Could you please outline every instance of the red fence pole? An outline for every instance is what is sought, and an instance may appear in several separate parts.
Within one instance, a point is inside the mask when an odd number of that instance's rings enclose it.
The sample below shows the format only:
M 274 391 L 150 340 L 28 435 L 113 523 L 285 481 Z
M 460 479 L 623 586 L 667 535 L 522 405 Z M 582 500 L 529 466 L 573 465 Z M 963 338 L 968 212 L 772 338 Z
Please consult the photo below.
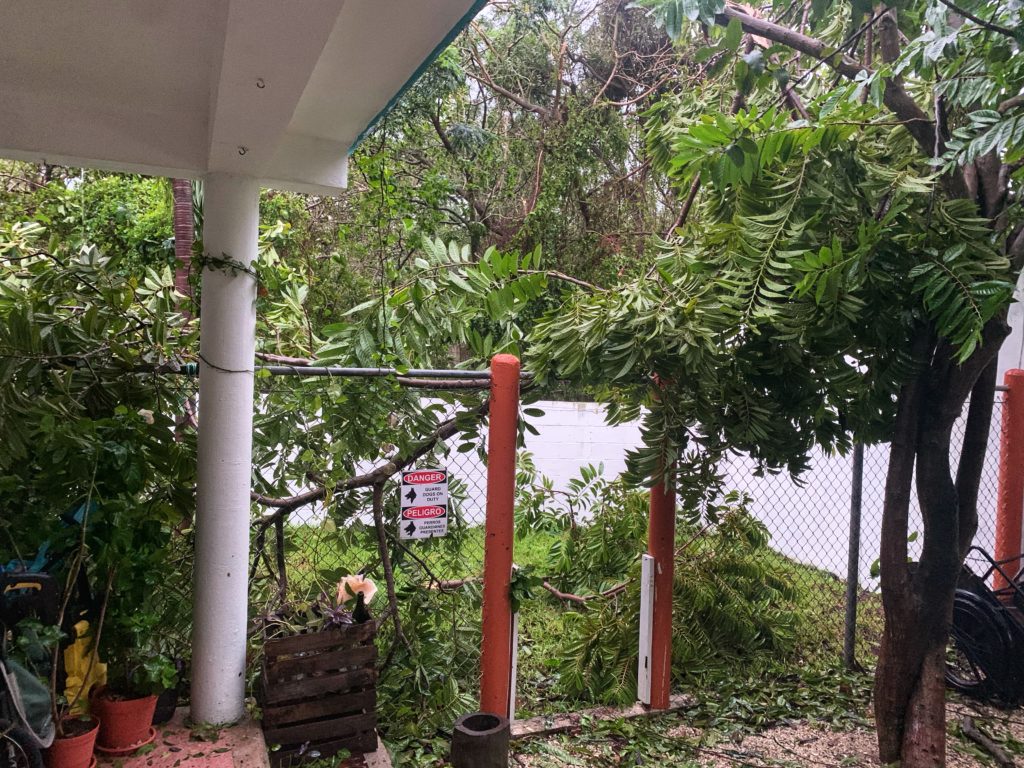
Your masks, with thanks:
M 672 607 L 674 574 L 675 496 L 674 489 L 666 487 L 663 481 L 652 487 L 650 494 L 650 507 L 648 553 L 655 559 L 654 598 L 652 616 L 651 668 L 651 709 L 668 709 L 671 683 L 672 620 Z
M 519 400 L 520 361 L 514 356 L 500 353 L 491 360 L 491 396 L 489 416 L 487 497 L 484 565 L 480 710 L 509 718 L 512 662 L 512 617 L 510 591 L 513 559 L 514 505 L 516 454 Z
M 1002 567 L 1009 574 L 1014 575 L 1020 567 L 1019 555 L 1022 547 L 1022 518 L 1024 514 L 1024 369 L 1011 369 L 1003 376 L 1006 389 L 1002 412 L 995 545 L 994 557 L 998 560 L 1016 558 Z M 997 589 L 1009 585 L 997 572 L 993 578 L 993 586 Z

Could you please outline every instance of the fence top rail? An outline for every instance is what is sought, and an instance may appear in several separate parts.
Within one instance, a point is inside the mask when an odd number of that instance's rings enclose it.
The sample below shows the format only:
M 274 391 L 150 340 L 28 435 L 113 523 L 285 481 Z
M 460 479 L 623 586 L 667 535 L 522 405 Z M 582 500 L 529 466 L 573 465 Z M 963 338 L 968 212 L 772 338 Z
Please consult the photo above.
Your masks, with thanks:
M 437 379 L 470 379 L 489 380 L 492 373 L 488 370 L 426 369 L 366 368 L 356 367 L 278 365 L 257 366 L 256 370 L 267 370 L 272 375 L 322 376 L 329 377 L 384 377 L 395 376 Z
M 258 365 L 253 368 L 255 372 L 265 371 L 274 376 L 336 377 L 361 377 L 365 378 L 382 377 L 396 377 L 407 380 L 413 379 L 459 380 L 464 381 L 488 381 L 492 378 L 490 370 L 439 369 L 400 369 L 385 367 L 374 368 L 368 367 L 316 366 L 294 364 L 288 365 Z M 160 373 L 177 374 L 195 378 L 199 373 L 199 365 L 195 363 L 185 363 L 179 365 L 159 366 L 155 369 L 147 369 Z M 532 372 L 522 372 L 521 379 L 532 379 Z

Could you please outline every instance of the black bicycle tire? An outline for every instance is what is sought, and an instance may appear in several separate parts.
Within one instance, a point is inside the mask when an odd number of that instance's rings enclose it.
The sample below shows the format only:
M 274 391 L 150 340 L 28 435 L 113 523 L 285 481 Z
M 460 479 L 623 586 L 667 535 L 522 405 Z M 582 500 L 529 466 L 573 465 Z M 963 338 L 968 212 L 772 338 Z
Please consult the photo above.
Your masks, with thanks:
M 41 750 L 37 747 L 35 741 L 28 732 L 18 726 L 12 725 L 4 721 L 0 721 L 0 768 L 45 768 Z M 24 763 L 8 761 L 7 749 L 4 742 L 12 742 L 25 757 Z
M 950 636 L 950 643 L 961 652 L 976 670 L 980 670 L 984 675 L 983 680 L 975 677 L 973 682 L 957 674 L 956 670 L 947 662 L 945 674 L 947 685 L 952 688 L 975 698 L 982 699 L 1005 695 L 1007 686 L 1007 671 L 999 662 L 1005 663 L 1012 645 L 1012 637 L 1004 619 L 996 607 L 975 593 L 958 589 L 955 597 L 954 608 L 954 621 Z M 974 627 L 964 625 L 968 620 Z M 979 648 L 979 641 L 985 644 Z

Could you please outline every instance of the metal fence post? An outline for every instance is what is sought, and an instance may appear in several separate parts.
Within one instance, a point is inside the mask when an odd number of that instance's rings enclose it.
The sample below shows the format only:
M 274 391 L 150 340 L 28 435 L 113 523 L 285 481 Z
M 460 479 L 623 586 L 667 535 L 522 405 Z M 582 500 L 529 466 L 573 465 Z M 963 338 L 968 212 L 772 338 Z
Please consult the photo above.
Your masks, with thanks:
M 1005 572 L 1015 574 L 1020 566 L 1020 559 L 1014 560 L 1020 553 L 1022 546 L 1022 516 L 1024 512 L 1024 369 L 1010 369 L 1004 376 L 1006 391 L 1002 415 L 1000 446 L 999 481 L 997 499 L 995 553 L 996 561 L 1011 560 L 1004 565 Z M 993 575 L 993 587 L 997 589 L 1007 586 L 1001 575 L 997 573 Z
M 480 709 L 485 712 L 509 718 L 512 666 L 512 619 L 510 590 L 513 562 L 514 503 L 519 397 L 520 363 L 515 356 L 502 354 L 493 357 L 491 367 L 492 372 L 488 440 L 488 466 L 484 564 Z
M 654 710 L 668 708 L 671 690 L 672 614 L 674 574 L 675 524 L 676 501 L 674 489 L 663 480 L 651 488 L 648 551 L 654 559 L 654 592 L 651 633 L 650 706 Z
M 859 584 L 859 564 L 862 500 L 863 478 L 864 448 L 862 444 L 856 443 L 853 451 L 848 556 L 845 610 L 844 645 L 843 656 L 846 669 L 854 669 L 856 664 L 855 654 L 857 603 Z

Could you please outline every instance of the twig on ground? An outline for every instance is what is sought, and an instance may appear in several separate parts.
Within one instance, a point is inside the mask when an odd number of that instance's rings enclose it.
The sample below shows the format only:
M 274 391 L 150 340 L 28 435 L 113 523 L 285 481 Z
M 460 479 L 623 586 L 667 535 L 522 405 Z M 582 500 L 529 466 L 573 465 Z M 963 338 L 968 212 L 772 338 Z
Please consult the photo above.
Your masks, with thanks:
M 978 745 L 992 757 L 1000 768 L 1016 768 L 1016 763 L 998 744 L 979 730 L 971 716 L 963 716 L 960 721 L 961 730 L 965 736 Z

